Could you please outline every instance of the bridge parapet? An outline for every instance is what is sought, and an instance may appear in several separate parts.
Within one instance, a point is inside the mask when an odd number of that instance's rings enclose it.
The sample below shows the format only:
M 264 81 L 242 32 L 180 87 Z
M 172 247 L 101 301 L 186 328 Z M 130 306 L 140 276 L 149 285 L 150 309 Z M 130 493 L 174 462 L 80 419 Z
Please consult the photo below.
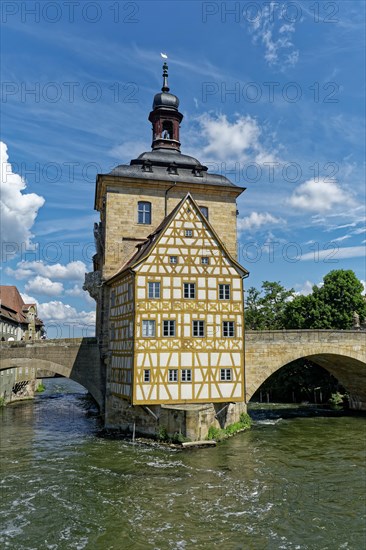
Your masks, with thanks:
M 83 344 L 84 345 L 96 345 L 98 340 L 94 337 L 81 337 L 79 338 L 69 338 L 57 339 L 35 340 L 31 340 L 9 341 L 1 342 L 0 349 L 11 349 L 18 348 L 37 347 L 60 346 L 64 345 L 65 346 L 69 345 L 76 346 Z
M 349 343 L 350 341 L 355 339 L 358 342 L 366 341 L 366 332 L 361 330 L 350 330 L 311 329 L 307 330 L 269 330 L 245 331 L 245 338 L 247 342 L 272 342 L 276 341 L 283 342 L 292 342 L 296 341 L 299 343 L 320 342 L 324 343 L 328 341 L 341 341 Z

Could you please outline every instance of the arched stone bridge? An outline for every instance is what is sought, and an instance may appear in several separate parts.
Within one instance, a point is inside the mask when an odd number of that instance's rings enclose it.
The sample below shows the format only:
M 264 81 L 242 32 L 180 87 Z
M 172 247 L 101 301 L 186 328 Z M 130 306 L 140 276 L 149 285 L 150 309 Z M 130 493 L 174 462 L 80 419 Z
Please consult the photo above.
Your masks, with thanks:
M 99 351 L 96 338 L 72 338 L 70 339 L 40 340 L 27 342 L 23 341 L 11 342 L 1 342 L 0 370 L 5 370 L 11 368 L 37 369 L 46 370 L 73 380 L 85 387 L 93 397 L 102 410 L 104 406 L 105 383 L 104 372 L 101 367 Z
M 305 330 L 296 330 L 292 331 L 246 331 L 246 402 L 248 402 L 268 377 L 285 365 L 297 359 L 307 358 L 326 369 L 346 388 L 350 395 L 351 408 L 366 410 L 366 333 L 361 331 Z M 98 345 L 95 338 L 81 338 L 77 339 L 63 339 L 29 342 L 1 342 L 0 370 L 18 367 L 24 367 L 44 369 L 69 378 L 83 385 L 91 394 L 103 410 L 104 406 L 105 386 L 105 371 L 101 364 Z
M 350 408 L 366 410 L 366 332 L 353 330 L 296 330 L 280 331 L 246 331 L 246 402 L 248 402 L 263 383 L 275 372 L 285 365 L 297 359 L 306 358 L 326 369 L 346 388 L 350 396 Z

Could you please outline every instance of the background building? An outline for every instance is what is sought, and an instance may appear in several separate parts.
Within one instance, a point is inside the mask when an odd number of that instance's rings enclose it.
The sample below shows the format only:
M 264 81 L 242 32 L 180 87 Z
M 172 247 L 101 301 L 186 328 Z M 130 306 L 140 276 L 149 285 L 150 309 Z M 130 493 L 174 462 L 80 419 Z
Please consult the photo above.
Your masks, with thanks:
M 35 303 L 31 304 L 25 304 L 16 286 L 5 286 L 0 286 L 0 337 L 3 341 L 16 340 L 33 340 L 40 339 L 45 332 L 43 322 L 37 316 L 37 308 Z

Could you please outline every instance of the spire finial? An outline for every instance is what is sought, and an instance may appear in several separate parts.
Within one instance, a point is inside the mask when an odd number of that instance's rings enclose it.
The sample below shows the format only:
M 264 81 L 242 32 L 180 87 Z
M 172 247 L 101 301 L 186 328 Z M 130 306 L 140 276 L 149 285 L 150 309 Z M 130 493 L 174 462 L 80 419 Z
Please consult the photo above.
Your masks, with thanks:
M 167 61 L 164 61 L 163 66 L 163 81 L 162 92 L 169 92 L 168 79 L 168 66 L 166 62 Z M 165 54 L 161 53 L 161 57 L 164 59 L 166 59 L 169 57 Z

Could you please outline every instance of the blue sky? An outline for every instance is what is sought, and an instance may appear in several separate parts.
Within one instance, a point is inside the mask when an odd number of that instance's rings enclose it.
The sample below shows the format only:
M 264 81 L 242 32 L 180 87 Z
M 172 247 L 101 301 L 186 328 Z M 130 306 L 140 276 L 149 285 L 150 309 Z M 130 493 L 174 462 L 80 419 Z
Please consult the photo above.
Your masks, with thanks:
M 248 189 L 238 200 L 240 237 L 239 260 L 251 272 L 246 286 L 259 286 L 263 280 L 274 280 L 305 294 L 332 269 L 353 269 L 361 280 L 365 280 L 365 171 L 364 165 L 365 3 L 357 1 L 323 2 L 115 2 L 7 2 L 1 3 L 3 28 L 2 47 L 2 119 L 1 130 L 2 150 L 2 284 L 16 284 L 26 298 L 36 300 L 50 335 L 67 337 L 93 333 L 94 303 L 82 290 L 83 273 L 90 270 L 94 251 L 93 238 L 95 177 L 151 148 L 151 129 L 147 120 L 154 94 L 161 88 L 161 52 L 168 53 L 170 90 L 179 96 L 184 117 L 181 130 L 182 152 L 195 156 L 212 171 L 221 173 Z

